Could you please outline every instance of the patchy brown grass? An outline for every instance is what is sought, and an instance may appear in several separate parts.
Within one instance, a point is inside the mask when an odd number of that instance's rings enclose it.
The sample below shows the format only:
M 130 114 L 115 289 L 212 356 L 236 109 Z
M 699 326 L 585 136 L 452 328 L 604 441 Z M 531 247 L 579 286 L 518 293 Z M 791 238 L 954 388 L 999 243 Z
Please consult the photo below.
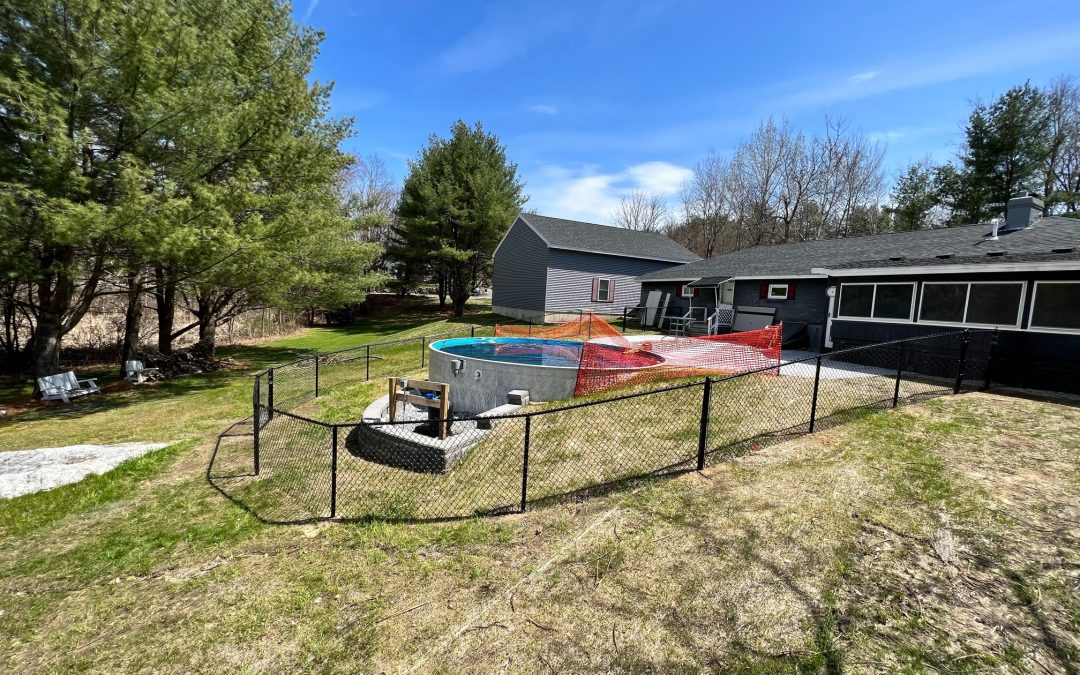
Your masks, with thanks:
M 219 496 L 202 479 L 209 448 L 180 453 L 163 472 L 134 484 L 128 497 L 3 540 L 0 550 L 0 660 L 19 672 L 363 671 L 368 672 L 794 671 L 805 670 L 1075 671 L 1080 610 L 1077 603 L 1080 410 L 1067 406 L 973 393 L 869 416 L 674 479 L 662 480 L 581 503 L 540 508 L 523 515 L 416 525 L 369 523 L 264 526 Z

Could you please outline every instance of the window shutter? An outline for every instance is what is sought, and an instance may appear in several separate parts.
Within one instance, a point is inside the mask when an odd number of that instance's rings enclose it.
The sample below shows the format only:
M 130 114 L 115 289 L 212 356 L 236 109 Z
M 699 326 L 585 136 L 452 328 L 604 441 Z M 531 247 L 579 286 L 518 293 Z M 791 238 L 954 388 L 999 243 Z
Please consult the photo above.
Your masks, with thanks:
M 615 279 L 611 278 L 609 281 L 609 289 L 607 301 L 610 302 L 614 302 L 615 296 Z
M 788 285 L 787 300 L 791 300 L 795 299 L 796 293 L 796 285 L 792 283 Z
M 759 287 L 759 299 L 767 299 L 768 295 L 768 283 L 762 283 Z
M 694 289 L 693 287 L 693 297 L 698 297 L 699 295 L 700 288 L 699 287 L 695 287 Z
M 591 298 L 594 303 L 598 300 L 599 286 L 599 278 L 594 278 L 592 281 L 592 291 Z

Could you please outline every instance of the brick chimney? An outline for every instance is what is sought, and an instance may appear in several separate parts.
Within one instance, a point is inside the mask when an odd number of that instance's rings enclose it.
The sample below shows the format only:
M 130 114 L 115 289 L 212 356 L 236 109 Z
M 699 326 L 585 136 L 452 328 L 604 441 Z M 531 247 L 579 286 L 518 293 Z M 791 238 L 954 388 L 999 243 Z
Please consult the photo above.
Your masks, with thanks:
M 1044 204 L 1042 200 L 1026 191 L 1019 191 L 1007 202 L 1005 231 L 1023 229 L 1028 227 L 1043 215 Z

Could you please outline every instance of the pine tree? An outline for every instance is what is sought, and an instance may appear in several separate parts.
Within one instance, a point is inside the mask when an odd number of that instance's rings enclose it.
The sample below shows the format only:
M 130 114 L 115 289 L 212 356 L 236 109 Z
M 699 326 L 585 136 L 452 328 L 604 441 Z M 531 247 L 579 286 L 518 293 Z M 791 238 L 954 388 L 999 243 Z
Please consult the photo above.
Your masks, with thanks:
M 892 204 L 888 211 L 893 220 L 893 229 L 900 231 L 909 231 L 927 229 L 932 225 L 932 213 L 938 202 L 939 197 L 934 180 L 934 169 L 927 161 L 911 164 L 897 180 L 890 195 Z
M 956 201 L 958 215 L 968 222 L 981 222 L 1003 214 L 1008 200 L 1018 190 L 1038 190 L 1043 188 L 1045 171 L 1050 150 L 1048 101 L 1041 90 L 1026 83 L 1009 90 L 990 105 L 977 104 L 972 111 L 965 131 L 966 144 L 961 156 L 961 180 Z
M 404 274 L 412 274 L 417 266 L 423 264 L 429 273 L 442 280 L 452 300 L 454 314 L 460 317 L 475 286 L 490 275 L 491 254 L 526 201 L 523 185 L 517 180 L 517 165 L 507 161 L 505 149 L 494 135 L 485 132 L 478 122 L 473 128 L 458 120 L 453 126 L 449 140 L 433 135 L 416 160 L 410 161 L 410 173 L 404 185 L 398 207 L 400 225 L 396 234 L 399 243 L 394 249 L 399 266 L 404 267 Z

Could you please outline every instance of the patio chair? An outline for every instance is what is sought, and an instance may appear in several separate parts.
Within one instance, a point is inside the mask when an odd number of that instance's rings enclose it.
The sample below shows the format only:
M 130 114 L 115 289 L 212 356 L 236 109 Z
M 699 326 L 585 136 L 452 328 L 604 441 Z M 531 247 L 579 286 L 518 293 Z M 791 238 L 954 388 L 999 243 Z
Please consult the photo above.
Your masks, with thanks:
M 61 400 L 66 403 L 70 402 L 70 399 L 100 391 L 95 379 L 89 379 L 79 380 L 73 371 L 38 378 L 37 383 L 42 396 L 42 400 Z
M 146 368 L 140 360 L 131 360 L 124 363 L 125 380 L 134 383 L 142 383 L 149 380 L 157 380 L 162 379 L 161 371 L 157 368 Z

